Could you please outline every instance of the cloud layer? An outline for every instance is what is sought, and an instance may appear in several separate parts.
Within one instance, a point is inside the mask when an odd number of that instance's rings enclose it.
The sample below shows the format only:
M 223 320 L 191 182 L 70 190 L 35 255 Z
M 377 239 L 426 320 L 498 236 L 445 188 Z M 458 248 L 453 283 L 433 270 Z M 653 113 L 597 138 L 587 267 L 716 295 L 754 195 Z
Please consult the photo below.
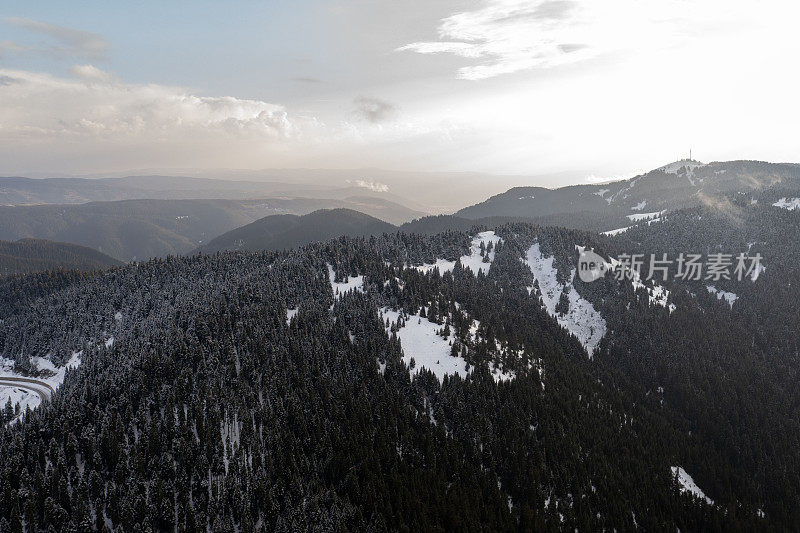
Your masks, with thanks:
M 457 77 L 469 80 L 479 80 L 536 68 L 548 68 L 577 62 L 607 53 L 653 46 L 669 47 L 694 28 L 693 20 L 712 20 L 705 16 L 720 17 L 728 11 L 720 0 L 708 0 L 704 2 L 690 2 L 686 0 L 576 0 L 487 0 L 484 6 L 476 10 L 456 13 L 443 19 L 438 28 L 439 40 L 416 42 L 400 47 L 397 51 L 411 51 L 423 54 L 451 54 L 479 63 L 459 68 Z
M 0 161 L 4 162 L 0 173 L 36 171 L 61 168 L 67 171 L 161 167 L 268 168 L 292 167 L 381 166 L 401 167 L 410 152 L 453 144 L 447 133 L 453 126 L 432 120 L 403 120 L 395 106 L 378 98 L 355 98 L 355 109 L 327 123 L 313 113 L 293 111 L 280 104 L 228 96 L 200 96 L 184 88 L 153 84 L 131 84 L 89 63 L 69 68 L 72 78 L 22 70 L 0 69 Z M 383 184 L 360 179 L 353 185 L 377 191 L 385 190 Z
M 228 135 L 262 138 L 283 138 L 294 134 L 294 127 L 282 106 L 259 101 L 224 97 L 202 97 L 191 94 L 182 89 L 156 85 L 133 85 L 115 81 L 113 76 L 91 65 L 80 65 L 70 69 L 80 79 L 69 79 L 25 71 L 0 70 L 0 79 L 5 80 L 0 89 L 0 136 L 7 139 L 29 136 L 39 139 L 95 137 L 99 139 L 170 138 L 224 133 Z

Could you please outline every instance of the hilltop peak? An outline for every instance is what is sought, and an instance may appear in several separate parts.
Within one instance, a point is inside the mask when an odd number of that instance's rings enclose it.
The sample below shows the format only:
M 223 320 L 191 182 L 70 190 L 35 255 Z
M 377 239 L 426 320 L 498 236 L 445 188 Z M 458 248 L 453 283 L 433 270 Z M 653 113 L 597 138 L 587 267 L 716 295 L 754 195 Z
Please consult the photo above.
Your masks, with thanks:
M 671 173 L 675 174 L 682 168 L 693 169 L 699 167 L 705 166 L 705 164 L 699 161 L 692 159 L 684 158 L 686 159 L 681 159 L 658 168 L 655 170 L 660 170 L 666 173 Z

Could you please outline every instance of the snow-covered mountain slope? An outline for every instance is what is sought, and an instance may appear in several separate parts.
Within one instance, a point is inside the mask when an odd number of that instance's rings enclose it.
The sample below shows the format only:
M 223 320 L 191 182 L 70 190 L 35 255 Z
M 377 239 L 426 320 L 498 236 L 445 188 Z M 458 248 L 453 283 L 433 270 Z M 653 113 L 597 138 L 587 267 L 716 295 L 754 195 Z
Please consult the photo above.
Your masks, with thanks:
M 558 321 L 561 326 L 577 337 L 591 358 L 606 332 L 606 322 L 592 304 L 580 296 L 573 286 L 576 272 L 574 267 L 566 284 L 562 284 L 558 280 L 553 256 L 545 257 L 542 253 L 538 242 L 529 247 L 524 261 L 529 267 L 538 284 L 544 306 L 547 312 Z M 557 309 L 562 294 L 565 294 L 569 305 L 566 311 Z M 533 290 L 532 286 L 529 291 Z
M 693 496 L 699 498 L 704 501 L 709 505 L 713 505 L 714 501 L 705 495 L 705 494 L 697 485 L 689 474 L 680 466 L 672 466 L 671 469 L 672 475 L 676 480 L 680 488 L 680 492 L 688 492 Z

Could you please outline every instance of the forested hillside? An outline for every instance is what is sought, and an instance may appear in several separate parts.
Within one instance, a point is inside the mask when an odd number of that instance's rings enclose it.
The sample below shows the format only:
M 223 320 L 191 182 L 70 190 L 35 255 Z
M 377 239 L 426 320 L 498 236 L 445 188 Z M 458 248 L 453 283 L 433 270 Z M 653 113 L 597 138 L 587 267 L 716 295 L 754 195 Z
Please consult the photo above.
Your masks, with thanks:
M 389 223 L 350 209 L 320 210 L 303 216 L 287 215 L 275 215 L 262 218 L 252 223 L 223 234 L 198 248 L 198 252 L 209 253 L 228 250 L 277 250 L 296 247 L 313 242 L 324 241 L 341 236 L 370 236 L 395 231 L 395 227 Z
M 668 214 L 659 232 L 647 224 L 612 238 L 596 234 L 520 223 L 424 236 L 405 233 L 335 240 L 285 252 L 236 252 L 154 260 L 89 276 L 37 275 L 0 281 L 0 354 L 17 375 L 39 377 L 80 357 L 49 403 L 24 414 L 7 405 L 0 421 L 0 530 L 66 529 L 260 531 L 318 530 L 673 530 L 793 529 L 800 519 L 800 400 L 797 386 L 797 252 L 800 212 L 742 200 L 734 204 L 739 221 L 711 208 Z M 766 268 L 756 280 L 723 287 L 739 296 L 731 305 L 700 285 L 669 280 L 658 284 L 606 277 L 589 284 L 576 277 L 577 246 L 590 247 L 606 258 L 633 252 L 669 252 L 703 243 L 710 248 L 747 246 L 764 255 Z M 748 227 L 747 243 L 740 238 L 739 222 Z
M 14 242 L 0 241 L 0 275 L 8 274 L 33 272 L 57 269 L 90 270 L 122 265 L 121 262 L 90 248 L 69 244 L 36 239 L 25 239 Z

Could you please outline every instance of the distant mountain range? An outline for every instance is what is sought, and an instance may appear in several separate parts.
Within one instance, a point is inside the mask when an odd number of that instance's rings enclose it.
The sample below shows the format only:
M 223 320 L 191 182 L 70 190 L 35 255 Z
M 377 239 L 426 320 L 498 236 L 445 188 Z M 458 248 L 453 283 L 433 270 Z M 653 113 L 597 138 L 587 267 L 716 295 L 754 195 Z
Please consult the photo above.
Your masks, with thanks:
M 197 252 L 208 253 L 229 250 L 278 250 L 291 248 L 318 241 L 324 241 L 345 235 L 350 237 L 377 235 L 397 231 L 395 226 L 371 216 L 349 209 L 320 210 L 303 216 L 289 215 L 276 215 L 265 217 L 254 222 L 226 233 L 198 248 Z
M 381 198 L 351 197 L 341 200 L 298 198 L 278 198 L 247 200 L 131 200 L 68 205 L 0 206 L 0 239 L 40 238 L 73 243 L 94 248 L 121 261 L 141 260 L 153 257 L 187 253 L 211 239 L 233 229 L 250 223 L 266 215 L 285 214 L 303 215 L 322 208 L 349 208 L 390 221 L 400 223 L 423 214 Z
M 369 195 L 371 190 L 353 185 L 331 185 L 269 181 L 246 181 L 200 178 L 181 176 L 142 175 L 113 178 L 49 178 L 35 179 L 20 177 L 0 177 L 0 205 L 26 205 L 47 203 L 56 204 L 155 198 L 170 199 L 245 199 L 275 197 L 299 197 L 340 199 L 355 195 Z M 381 197 L 393 199 L 388 192 Z
M 55 242 L 38 239 L 25 239 L 14 242 L 0 241 L 0 275 L 16 273 L 27 273 L 61 268 L 79 270 L 91 270 L 123 265 L 123 263 L 93 249 L 68 243 Z
M 544 224 L 587 229 L 611 229 L 612 225 L 622 223 L 629 214 L 650 213 L 700 205 L 721 194 L 734 193 L 745 193 L 769 187 L 800 188 L 800 166 L 792 164 L 777 164 L 753 161 L 716 162 L 705 164 L 692 160 L 681 160 L 627 180 L 595 185 L 577 185 L 554 189 L 535 187 L 517 187 L 482 202 L 456 211 L 456 216 L 472 219 L 487 217 L 524 217 Z
M 692 160 L 681 160 L 627 180 L 602 184 L 569 186 L 556 189 L 537 187 L 517 187 L 449 215 L 429 216 L 387 198 L 386 191 L 376 193 L 359 186 L 340 189 L 326 189 L 305 184 L 291 186 L 311 194 L 321 192 L 352 195 L 339 198 L 277 197 L 262 199 L 225 199 L 264 192 L 277 193 L 289 185 L 275 182 L 228 181 L 178 177 L 147 176 L 103 179 L 46 179 L 0 178 L 0 197 L 8 201 L 82 201 L 89 197 L 115 198 L 127 195 L 163 195 L 162 199 L 119 200 L 78 204 L 0 206 L 0 239 L 39 238 L 88 246 L 124 262 L 200 251 L 206 253 L 222 250 L 284 249 L 341 236 L 373 235 L 395 231 L 430 235 L 446 231 L 468 231 L 476 227 L 493 228 L 512 221 L 601 232 L 625 230 L 643 219 L 653 219 L 663 212 L 726 201 L 733 195 L 757 196 L 765 192 L 778 199 L 780 191 L 800 191 L 800 165 L 747 161 L 718 162 L 705 164 Z M 212 199 L 169 199 L 181 195 L 218 195 Z

